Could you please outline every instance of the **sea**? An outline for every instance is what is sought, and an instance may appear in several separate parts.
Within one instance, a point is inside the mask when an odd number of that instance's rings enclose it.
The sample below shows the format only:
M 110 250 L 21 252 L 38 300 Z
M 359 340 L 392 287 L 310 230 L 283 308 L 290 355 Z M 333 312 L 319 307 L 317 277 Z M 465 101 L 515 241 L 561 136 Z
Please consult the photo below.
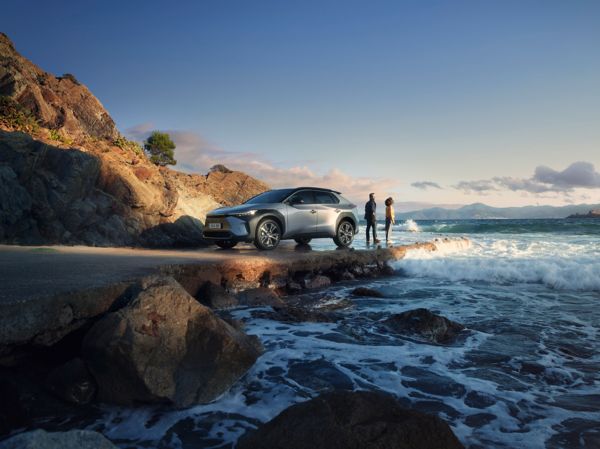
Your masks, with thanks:
M 229 392 L 210 404 L 175 411 L 152 407 L 134 409 L 111 407 L 102 408 L 102 418 L 90 425 L 123 447 L 192 448 L 233 448 L 240 436 L 289 407 L 331 389 L 380 390 L 391 393 L 405 406 L 437 415 L 446 421 L 466 448 L 600 449 L 600 219 L 520 220 L 401 221 L 393 227 L 390 246 L 457 236 L 469 238 L 470 245 L 445 243 L 436 252 L 412 251 L 404 259 L 393 263 L 394 276 L 338 284 L 305 296 L 315 309 L 335 309 L 343 316 L 338 322 L 289 324 L 268 319 L 254 310 L 240 309 L 232 311 L 233 317 L 244 321 L 246 332 L 259 336 L 266 350 L 253 367 Z M 423 307 L 464 325 L 466 329 L 457 341 L 449 345 L 436 345 L 413 335 L 396 335 L 380 324 L 390 315 Z M 385 298 L 353 297 L 350 292 L 358 286 L 384 291 Z M 311 241 L 312 251 L 335 249 L 331 240 Z M 357 249 L 367 248 L 363 227 L 353 246 Z M 378 233 L 385 247 L 382 225 Z

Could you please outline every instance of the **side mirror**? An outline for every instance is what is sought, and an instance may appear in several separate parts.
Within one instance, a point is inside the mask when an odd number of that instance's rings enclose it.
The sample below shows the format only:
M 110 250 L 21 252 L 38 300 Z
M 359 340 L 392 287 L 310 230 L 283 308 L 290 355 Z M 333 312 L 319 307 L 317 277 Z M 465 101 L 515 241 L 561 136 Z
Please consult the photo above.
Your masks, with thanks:
M 290 201 L 290 205 L 304 204 L 305 203 L 303 199 L 299 198 L 295 199 L 293 199 Z

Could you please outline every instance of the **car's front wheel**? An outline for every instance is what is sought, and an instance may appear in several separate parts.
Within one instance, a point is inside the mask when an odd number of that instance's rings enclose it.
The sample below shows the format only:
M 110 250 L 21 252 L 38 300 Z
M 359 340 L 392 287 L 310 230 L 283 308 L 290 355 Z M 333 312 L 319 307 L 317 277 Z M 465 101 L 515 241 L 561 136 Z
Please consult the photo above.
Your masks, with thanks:
M 258 225 L 256 229 L 256 234 L 254 243 L 257 248 L 263 250 L 271 250 L 277 247 L 281 238 L 281 228 L 278 222 L 270 218 L 264 218 Z
M 214 242 L 217 246 L 223 249 L 230 249 L 236 246 L 238 242 L 231 240 L 218 240 Z
M 347 220 L 343 220 L 338 226 L 336 231 L 336 235 L 333 239 L 335 243 L 338 247 L 347 247 L 351 245 L 353 241 L 355 233 L 355 229 L 353 224 Z

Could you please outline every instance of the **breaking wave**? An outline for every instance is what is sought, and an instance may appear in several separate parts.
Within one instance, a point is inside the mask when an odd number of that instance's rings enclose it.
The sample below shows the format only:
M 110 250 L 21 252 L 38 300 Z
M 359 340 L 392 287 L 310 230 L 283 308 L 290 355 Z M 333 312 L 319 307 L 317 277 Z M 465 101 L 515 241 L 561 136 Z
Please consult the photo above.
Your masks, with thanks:
M 478 281 L 503 284 L 526 283 L 538 283 L 554 289 L 588 291 L 600 291 L 600 258 L 596 248 L 583 244 L 551 242 L 503 240 L 493 239 L 478 241 L 471 245 L 459 239 L 437 239 L 436 244 L 440 250 L 435 252 L 417 251 L 408 252 L 406 258 L 394 264 L 405 276 L 444 279 L 452 281 Z

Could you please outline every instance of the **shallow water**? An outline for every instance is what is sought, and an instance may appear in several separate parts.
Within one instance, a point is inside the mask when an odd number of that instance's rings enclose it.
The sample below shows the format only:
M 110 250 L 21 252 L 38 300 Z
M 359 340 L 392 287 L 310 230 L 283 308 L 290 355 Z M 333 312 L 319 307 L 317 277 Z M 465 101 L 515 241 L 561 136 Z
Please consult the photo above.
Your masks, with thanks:
M 389 278 L 340 284 L 312 295 L 318 306 L 341 304 L 343 317 L 340 322 L 290 324 L 253 317 L 252 310 L 236 310 L 233 316 L 246 322 L 246 332 L 260 336 L 266 351 L 245 377 L 214 403 L 174 412 L 155 408 L 104 408 L 105 416 L 93 425 L 123 447 L 232 448 L 240 435 L 288 407 L 330 389 L 376 389 L 393 393 L 407 406 L 442 416 L 468 448 L 600 448 L 600 272 L 600 223 L 562 223 L 566 220 L 520 221 L 488 221 L 401 223 L 394 228 L 394 240 L 398 243 L 430 240 L 458 228 L 474 242 L 470 248 L 445 247 L 437 253 L 413 252 L 394 264 L 396 275 Z M 412 337 L 396 335 L 383 328 L 380 322 L 390 315 L 422 306 L 463 324 L 468 328 L 457 342 L 449 346 L 434 345 Z M 348 293 L 358 285 L 384 290 L 386 299 L 356 298 Z M 331 249 L 331 241 L 314 241 L 313 250 Z M 364 237 L 361 232 L 354 246 L 364 246 Z

